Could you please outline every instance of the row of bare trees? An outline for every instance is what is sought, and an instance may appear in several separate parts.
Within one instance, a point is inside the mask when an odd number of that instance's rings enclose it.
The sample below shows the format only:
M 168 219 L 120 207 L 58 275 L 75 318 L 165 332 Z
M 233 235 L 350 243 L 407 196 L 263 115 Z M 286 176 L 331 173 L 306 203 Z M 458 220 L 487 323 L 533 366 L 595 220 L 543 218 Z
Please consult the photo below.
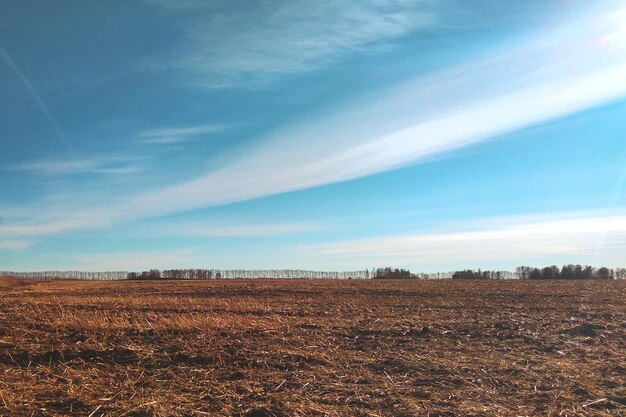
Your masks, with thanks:
M 388 267 L 382 268 L 373 268 L 372 271 L 371 278 L 376 279 L 514 279 L 519 278 L 515 272 L 507 271 L 482 271 L 479 269 L 478 271 L 468 270 L 452 272 L 420 273 L 413 273 L 408 270 Z
M 539 268 L 524 266 L 517 267 L 515 271 L 491 270 L 473 270 L 469 269 L 446 273 L 412 273 L 408 270 L 388 267 L 372 269 L 371 278 L 376 279 L 485 279 L 519 279 L 526 280 L 549 279 L 564 279 L 568 280 L 585 279 L 612 280 L 610 279 L 626 279 L 626 268 L 616 268 L 612 269 L 605 267 L 598 268 L 586 265 L 576 265 L 570 264 L 562 267 L 554 266 Z
M 27 272 L 5 271 L 0 271 L 0 276 L 10 276 L 21 279 L 47 280 L 52 279 L 67 279 L 90 280 L 117 280 L 124 279 L 128 276 L 128 271 L 100 271 L 96 272 L 92 271 L 60 271 L 51 270 L 47 271 L 35 271 Z
M 520 279 L 528 279 L 532 280 L 543 279 L 562 279 L 569 280 L 592 279 L 608 280 L 611 279 L 626 279 L 626 268 L 618 268 L 612 269 L 605 267 L 598 268 L 587 265 L 576 265 L 570 264 L 565 265 L 560 268 L 555 265 L 542 268 L 536 268 L 525 266 L 517 267 L 516 272 Z
M 595 268 L 591 266 L 576 265 L 570 264 L 560 268 L 556 265 L 540 268 L 525 266 L 517 267 L 515 272 L 502 271 L 478 270 L 469 270 L 456 271 L 452 276 L 453 279 L 520 279 L 525 280 L 558 279 L 570 280 L 593 279 L 603 280 L 618 279 L 626 279 L 626 268 L 622 268 L 610 269 L 606 267 Z
M 518 279 L 519 277 L 516 272 L 493 270 L 486 270 L 482 271 L 479 269 L 475 271 L 468 269 L 454 272 L 451 277 L 453 279 Z
M 393 268 L 389 267 L 385 267 L 383 268 L 377 268 L 373 269 L 372 279 L 414 279 L 418 277 L 406 269 Z
M 164 279 L 250 279 L 254 278 L 277 279 L 365 279 L 369 278 L 369 271 L 365 270 L 349 271 L 323 271 L 276 269 L 254 270 L 233 270 L 211 269 L 173 269 L 160 271 L 155 269 L 153 270 L 140 272 L 131 272 L 127 274 L 127 278 L 135 280 Z
M 22 279 L 37 279 L 41 280 L 58 279 L 103 280 L 138 279 L 250 279 L 255 278 L 278 279 L 394 279 L 525 279 L 533 280 L 540 279 L 564 279 L 568 280 L 583 279 L 626 279 L 626 268 L 616 268 L 612 269 L 605 267 L 596 268 L 591 266 L 575 265 L 564 265 L 563 267 L 553 266 L 538 268 L 523 266 L 517 268 L 514 272 L 508 271 L 486 270 L 465 270 L 453 272 L 429 273 L 412 273 L 408 270 L 388 267 L 351 271 L 322 271 L 279 269 L 249 270 L 197 269 L 172 269 L 160 271 L 156 269 L 142 272 L 114 271 L 42 271 L 30 272 L 0 271 L 0 276 L 11 276 Z

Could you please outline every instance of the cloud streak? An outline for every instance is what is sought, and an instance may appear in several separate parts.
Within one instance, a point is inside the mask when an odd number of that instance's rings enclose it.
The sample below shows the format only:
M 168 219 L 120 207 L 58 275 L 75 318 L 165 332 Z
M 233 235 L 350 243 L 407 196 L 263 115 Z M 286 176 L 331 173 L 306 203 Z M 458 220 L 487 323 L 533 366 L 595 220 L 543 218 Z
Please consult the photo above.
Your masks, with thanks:
M 173 212 L 192 208 L 233 202 L 349 180 L 414 164 L 438 154 L 620 99 L 626 96 L 626 36 L 621 36 L 625 23 L 613 17 L 624 10 L 594 14 L 510 50 L 505 54 L 495 54 L 465 65 L 424 76 L 379 95 L 367 97 L 351 106 L 335 109 L 327 117 L 289 129 L 280 130 L 266 138 L 263 145 L 247 156 L 222 169 L 181 184 L 143 195 L 120 210 L 119 216 L 149 215 L 150 207 L 158 207 L 161 212 Z
M 139 134 L 140 141 L 144 143 L 161 144 L 167 144 L 184 142 L 193 138 L 208 136 L 216 133 L 220 133 L 228 129 L 229 125 L 219 124 L 205 124 L 205 125 L 182 127 L 149 129 L 144 131 Z
M 244 86 L 266 82 L 276 75 L 297 73 L 323 67 L 343 58 L 351 52 L 376 49 L 386 46 L 390 40 L 403 36 L 412 31 L 432 26 L 435 20 L 430 1 L 363 0 L 358 2 L 348 2 L 332 0 L 321 0 L 313 2 L 302 0 L 263 2 L 248 2 L 237 7 L 231 2 L 208 2 L 151 0 L 152 4 L 178 14 L 184 21 L 185 44 L 183 51 L 173 63 L 164 64 L 191 72 L 202 85 L 209 87 Z
M 110 157 L 102 157 L 66 160 L 54 160 L 40 161 L 24 163 L 13 168 L 17 170 L 34 172 L 45 175 L 53 175 L 57 176 L 79 174 L 131 174 L 143 171 L 144 167 L 140 163 L 140 158 L 114 156 Z
M 29 248 L 32 244 L 32 242 L 23 240 L 10 240 L 4 241 L 0 240 L 0 249 L 5 250 L 10 250 L 14 251 L 23 250 Z
M 553 259 L 558 258 L 571 260 L 584 258 L 596 262 L 618 265 L 626 260 L 626 213 L 616 213 L 603 215 L 562 213 L 542 219 L 536 217 L 491 219 L 481 224 L 482 228 L 476 229 L 473 224 L 467 224 L 464 231 L 456 232 L 445 231 L 432 233 L 420 233 L 327 243 L 300 247 L 295 250 L 307 257 L 322 258 L 330 262 L 344 262 L 366 266 L 376 263 L 401 263 L 407 265 L 449 265 L 456 262 L 461 267 L 476 263 L 484 265 L 490 262 Z
M 213 226 L 202 223 L 197 223 L 193 224 L 184 224 L 173 227 L 163 227 L 158 231 L 159 236 L 182 236 L 205 237 L 268 237 L 288 235 L 317 231 L 321 228 L 319 225 L 308 223 L 249 224 L 226 226 Z
M 621 18 L 625 9 L 616 2 L 609 2 L 614 6 L 586 12 L 580 19 L 506 50 L 493 52 L 466 64 L 425 75 L 384 92 L 366 97 L 353 104 L 330 110 L 328 115 L 292 128 L 279 130 L 259 141 L 262 145 L 223 168 L 182 183 L 139 195 L 107 208 L 105 218 L 99 213 L 89 222 L 89 213 L 71 213 L 71 218 L 82 219 L 75 227 L 96 227 L 104 224 L 172 213 L 203 207 L 235 202 L 349 180 L 414 164 L 433 156 L 517 130 L 626 97 L 626 22 Z M 198 134 L 203 128 L 195 130 L 152 130 L 153 138 Z

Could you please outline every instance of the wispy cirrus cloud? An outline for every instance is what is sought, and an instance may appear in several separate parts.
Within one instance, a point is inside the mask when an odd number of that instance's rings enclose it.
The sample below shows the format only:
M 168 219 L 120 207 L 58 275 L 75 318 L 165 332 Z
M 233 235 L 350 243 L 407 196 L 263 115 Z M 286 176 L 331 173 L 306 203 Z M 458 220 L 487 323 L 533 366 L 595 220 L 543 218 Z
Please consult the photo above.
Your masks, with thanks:
M 175 13 L 184 21 L 183 30 L 185 38 L 176 59 L 163 65 L 176 67 L 193 73 L 197 81 L 208 87 L 247 86 L 266 81 L 274 75 L 296 73 L 326 66 L 354 52 L 386 47 L 389 41 L 415 30 L 432 26 L 435 20 L 431 2 L 424 0 L 413 1 L 369 0 L 354 2 L 323 0 L 312 2 L 304 0 L 261 2 L 247 2 L 238 6 L 229 1 L 207 2 L 160 0 L 148 0 L 152 4 Z
M 88 215 L 84 212 L 82 218 L 72 218 L 72 215 L 62 218 L 33 222 L 22 223 L 13 225 L 8 224 L 0 229 L 0 237 L 42 237 L 62 233 L 66 231 L 92 227 L 94 225 L 102 226 L 109 219 L 101 214 L 94 214 Z
M 433 156 L 533 125 L 568 115 L 626 97 L 626 37 L 623 6 L 616 2 L 606 2 L 613 6 L 585 12 L 579 19 L 512 47 L 505 52 L 499 51 L 459 66 L 440 70 L 347 105 L 332 109 L 327 116 L 290 128 L 280 129 L 257 143 L 261 145 L 222 168 L 181 183 L 130 197 L 106 208 L 106 222 L 117 222 L 178 212 L 203 207 L 235 202 L 349 180 L 414 164 Z M 77 228 L 102 226 L 104 217 L 97 213 L 89 224 L 89 212 L 68 213 L 71 218 L 87 219 Z
M 31 246 L 33 242 L 25 240 L 0 240 L 0 249 L 5 250 L 10 250 L 14 251 L 23 250 L 28 248 Z
M 160 228 L 157 233 L 161 236 L 168 236 L 172 235 L 179 236 L 210 237 L 268 237 L 288 235 L 318 231 L 325 227 L 321 225 L 312 223 L 281 223 L 259 224 L 245 224 L 221 226 L 212 225 L 201 222 L 189 223 L 178 224 L 172 227 L 165 226 Z
M 584 259 L 591 263 L 599 262 L 619 266 L 626 260 L 626 215 L 623 211 L 611 214 L 591 213 L 555 213 L 545 216 L 520 216 L 516 218 L 496 218 L 472 222 L 456 227 L 462 231 L 445 230 L 438 232 L 418 233 L 351 240 L 304 246 L 294 249 L 305 257 L 322 259 L 331 263 L 348 263 L 369 266 L 373 264 L 436 265 L 446 266 L 456 262 L 459 268 L 469 265 L 508 262 L 512 268 L 520 259 L 540 261 L 548 259 L 561 259 L 567 262 Z
M 618 19 L 624 8 L 616 7 L 590 11 L 578 20 L 511 48 L 505 53 L 499 52 L 453 68 L 444 69 L 403 84 L 383 93 L 366 97 L 353 104 L 333 109 L 328 116 L 290 128 L 278 130 L 264 140 L 257 149 L 222 169 L 183 183 L 145 194 L 120 209 L 120 216 L 150 215 L 155 207 L 161 212 L 172 212 L 198 207 L 228 203 L 349 180 L 414 164 L 434 156 L 530 126 L 565 116 L 626 97 L 626 38 L 623 19 Z
M 225 124 L 205 124 L 203 125 L 181 127 L 173 127 L 149 129 L 140 132 L 138 136 L 140 141 L 144 143 L 159 144 L 170 144 L 183 142 L 194 138 L 198 138 L 208 136 L 212 134 L 224 132 L 232 126 Z
M 143 171 L 144 167 L 142 163 L 144 159 L 124 156 L 100 156 L 96 157 L 79 159 L 67 159 L 45 160 L 30 162 L 26 162 L 13 167 L 14 170 L 27 171 L 48 175 L 96 174 L 131 174 Z

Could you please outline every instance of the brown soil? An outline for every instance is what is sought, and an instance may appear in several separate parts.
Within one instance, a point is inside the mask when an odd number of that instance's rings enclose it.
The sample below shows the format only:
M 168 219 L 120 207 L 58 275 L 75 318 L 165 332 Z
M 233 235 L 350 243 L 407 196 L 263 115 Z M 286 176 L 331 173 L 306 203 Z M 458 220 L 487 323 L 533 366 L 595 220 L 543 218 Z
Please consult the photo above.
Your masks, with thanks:
M 420 281 L 295 281 L 272 280 L 131 282 L 92 282 L 58 281 L 21 285 L 10 280 L 0 281 L 0 416 L 245 416 L 249 417 L 318 416 L 626 416 L 626 282 Z
M 6 289 L 17 286 L 26 285 L 28 284 L 24 281 L 21 281 L 15 278 L 16 277 L 4 276 L 0 276 L 0 291 L 4 289 Z

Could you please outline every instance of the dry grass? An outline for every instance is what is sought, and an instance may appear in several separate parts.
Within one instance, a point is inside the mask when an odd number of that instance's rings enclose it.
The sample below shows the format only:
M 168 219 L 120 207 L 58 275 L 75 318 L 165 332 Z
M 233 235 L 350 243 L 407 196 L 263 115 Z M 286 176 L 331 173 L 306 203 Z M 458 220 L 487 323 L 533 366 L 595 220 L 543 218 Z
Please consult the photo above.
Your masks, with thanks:
M 7 289 L 13 287 L 25 285 L 28 283 L 19 280 L 14 277 L 8 276 L 0 276 L 0 290 Z
M 589 416 L 626 415 L 626 281 L 605 282 L 301 281 L 56 282 L 20 284 L 9 279 L 0 281 L 0 416 L 84 415 L 89 416 L 417 416 Z

